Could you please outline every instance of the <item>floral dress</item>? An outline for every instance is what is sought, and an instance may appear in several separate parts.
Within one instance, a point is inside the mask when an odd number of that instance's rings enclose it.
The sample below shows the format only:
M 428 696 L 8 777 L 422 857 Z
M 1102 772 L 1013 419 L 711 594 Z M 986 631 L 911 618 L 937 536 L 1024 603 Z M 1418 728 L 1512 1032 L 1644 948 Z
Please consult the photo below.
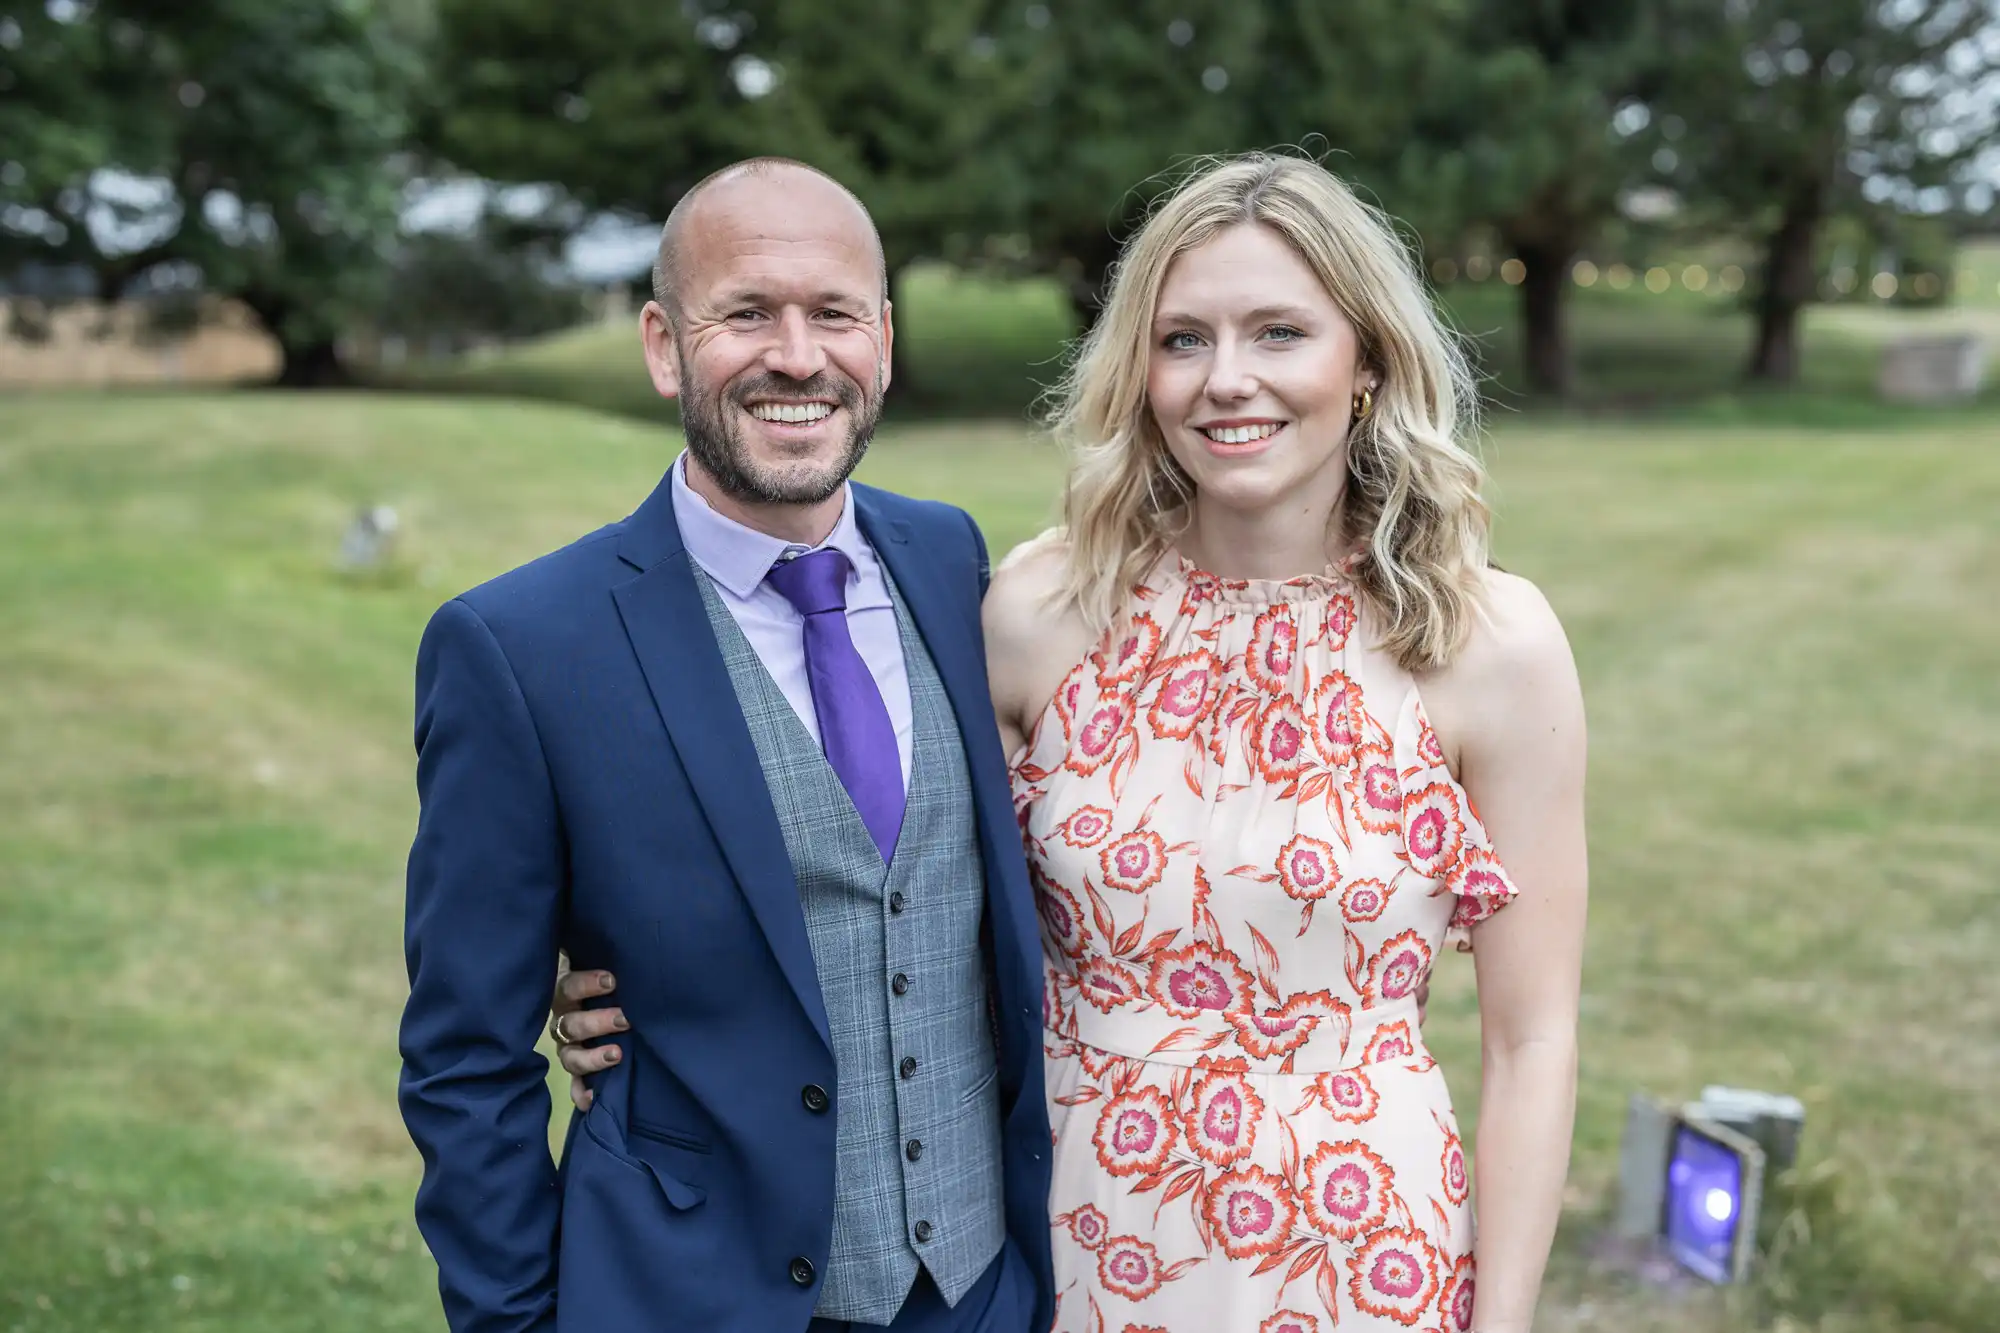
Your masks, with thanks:
M 1102 645 L 1067 675 L 1014 769 L 1014 785 L 1044 931 L 1047 1082 L 1055 1144 L 1053 1195 L 1059 1333 L 1262 1333 L 1469 1328 L 1473 1301 L 1473 1241 L 1466 1162 L 1443 1077 L 1422 1043 L 1415 997 L 1439 949 L 1515 893 L 1427 721 L 1412 678 L 1366 639 L 1354 586 L 1339 572 L 1281 582 L 1220 580 L 1170 553 L 1143 583 Z

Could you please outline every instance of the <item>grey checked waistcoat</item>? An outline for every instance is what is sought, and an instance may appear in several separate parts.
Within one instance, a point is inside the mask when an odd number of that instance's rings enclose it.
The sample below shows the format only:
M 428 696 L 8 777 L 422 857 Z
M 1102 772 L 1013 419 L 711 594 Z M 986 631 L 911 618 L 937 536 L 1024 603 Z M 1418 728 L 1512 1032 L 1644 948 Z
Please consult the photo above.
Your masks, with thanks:
M 831 1248 L 815 1313 L 824 1318 L 887 1325 L 904 1302 L 921 1264 L 949 1303 L 955 1304 L 1000 1251 L 1004 1238 L 1000 1108 L 981 929 L 985 886 L 970 779 L 954 712 L 900 595 L 890 583 L 912 697 L 914 745 L 904 818 L 893 858 L 887 867 L 839 779 L 699 569 L 697 579 L 772 797 L 794 872 L 830 1030 L 837 1070 L 835 1204 Z

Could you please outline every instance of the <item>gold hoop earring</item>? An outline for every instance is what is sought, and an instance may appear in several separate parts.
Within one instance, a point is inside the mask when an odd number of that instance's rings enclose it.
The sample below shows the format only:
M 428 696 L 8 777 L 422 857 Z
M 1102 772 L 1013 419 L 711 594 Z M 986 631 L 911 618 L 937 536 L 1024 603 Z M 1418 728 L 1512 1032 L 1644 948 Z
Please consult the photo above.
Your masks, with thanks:
M 1357 423 L 1367 418 L 1373 410 L 1374 400 L 1372 389 L 1365 387 L 1353 398 L 1353 419 Z

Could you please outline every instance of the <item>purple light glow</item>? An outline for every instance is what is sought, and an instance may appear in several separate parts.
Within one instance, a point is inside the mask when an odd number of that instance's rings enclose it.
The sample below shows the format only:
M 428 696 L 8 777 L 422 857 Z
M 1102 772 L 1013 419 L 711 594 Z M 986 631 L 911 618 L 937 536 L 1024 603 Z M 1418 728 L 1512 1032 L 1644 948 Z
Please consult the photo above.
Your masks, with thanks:
M 1737 1229 L 1742 1209 L 1743 1162 L 1733 1150 L 1685 1124 L 1675 1131 L 1667 1182 L 1666 1237 L 1669 1250 L 1680 1263 L 1701 1276 L 1718 1283 L 1730 1282 Z

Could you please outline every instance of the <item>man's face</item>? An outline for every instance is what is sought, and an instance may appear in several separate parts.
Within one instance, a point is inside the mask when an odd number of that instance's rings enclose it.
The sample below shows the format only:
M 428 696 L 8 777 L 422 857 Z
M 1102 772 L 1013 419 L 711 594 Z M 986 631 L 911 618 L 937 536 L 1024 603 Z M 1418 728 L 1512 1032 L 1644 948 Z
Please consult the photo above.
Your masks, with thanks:
M 681 398 L 683 428 L 692 457 L 724 493 L 747 504 L 812 505 L 834 496 L 867 449 L 887 386 L 892 332 L 872 228 L 856 204 L 830 182 L 808 172 L 780 169 L 721 181 L 706 190 L 683 221 L 679 251 L 677 320 L 649 305 L 644 325 L 648 363 L 660 392 Z

